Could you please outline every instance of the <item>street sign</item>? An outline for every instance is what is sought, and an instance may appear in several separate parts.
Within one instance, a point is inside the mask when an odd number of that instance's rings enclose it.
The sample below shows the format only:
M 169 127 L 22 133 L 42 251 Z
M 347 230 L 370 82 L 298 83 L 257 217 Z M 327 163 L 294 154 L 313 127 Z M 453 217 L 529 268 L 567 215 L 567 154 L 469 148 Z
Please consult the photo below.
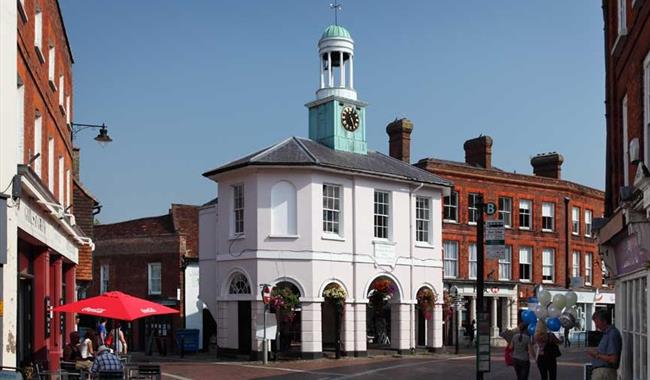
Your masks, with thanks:
M 485 211 L 487 215 L 494 215 L 496 212 L 497 211 L 496 204 L 492 202 L 490 202 L 485 204 Z
M 504 222 L 501 220 L 486 220 L 485 240 L 486 254 L 490 259 L 501 259 L 505 258 L 505 231 Z
M 269 286 L 264 286 L 262 290 L 262 294 L 263 302 L 265 305 L 268 305 L 270 301 L 271 297 L 271 290 Z

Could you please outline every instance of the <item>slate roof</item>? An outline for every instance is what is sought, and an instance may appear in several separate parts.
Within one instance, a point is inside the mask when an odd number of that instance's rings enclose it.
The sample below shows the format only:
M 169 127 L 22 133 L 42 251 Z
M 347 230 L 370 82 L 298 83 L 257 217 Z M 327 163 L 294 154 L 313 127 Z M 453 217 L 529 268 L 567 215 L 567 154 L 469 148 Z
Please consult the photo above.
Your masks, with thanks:
M 207 177 L 232 170 L 248 166 L 303 166 L 327 168 L 380 176 L 396 179 L 452 187 L 452 182 L 404 162 L 378 152 L 369 150 L 367 155 L 338 151 L 312 140 L 299 137 L 291 137 L 281 142 L 202 174 Z

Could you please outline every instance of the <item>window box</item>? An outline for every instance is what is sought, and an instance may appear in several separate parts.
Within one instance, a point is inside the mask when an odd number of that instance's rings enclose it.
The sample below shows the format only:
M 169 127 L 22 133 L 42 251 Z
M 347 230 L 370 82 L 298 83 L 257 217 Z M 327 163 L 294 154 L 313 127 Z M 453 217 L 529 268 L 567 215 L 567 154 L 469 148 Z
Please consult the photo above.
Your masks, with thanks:
M 322 240 L 340 241 L 342 242 L 346 240 L 342 237 L 342 236 L 334 234 L 330 234 L 324 233 L 321 237 Z
M 270 239 L 297 239 L 301 236 L 298 235 L 290 234 L 272 234 L 268 235 L 269 240 Z

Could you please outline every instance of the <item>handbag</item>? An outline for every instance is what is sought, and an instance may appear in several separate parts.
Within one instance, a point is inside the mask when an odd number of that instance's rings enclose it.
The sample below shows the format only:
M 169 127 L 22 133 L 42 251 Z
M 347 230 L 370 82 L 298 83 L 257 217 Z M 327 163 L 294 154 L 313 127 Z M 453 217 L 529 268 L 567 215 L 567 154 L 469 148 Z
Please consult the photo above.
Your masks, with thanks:
M 509 345 L 507 346 L 506 347 L 504 353 L 504 357 L 506 365 L 508 366 L 512 366 L 514 365 L 514 361 L 512 356 L 513 352 L 513 348 Z

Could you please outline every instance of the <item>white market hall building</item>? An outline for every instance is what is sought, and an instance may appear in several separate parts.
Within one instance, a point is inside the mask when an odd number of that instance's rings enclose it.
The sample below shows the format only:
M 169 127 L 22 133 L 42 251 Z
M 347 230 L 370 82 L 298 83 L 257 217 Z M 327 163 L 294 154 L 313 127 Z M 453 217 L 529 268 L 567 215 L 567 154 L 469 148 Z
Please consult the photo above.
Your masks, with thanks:
M 449 181 L 381 153 L 366 149 L 365 103 L 358 100 L 353 81 L 354 44 L 347 29 L 334 24 L 326 29 L 318 44 L 321 63 L 320 84 L 315 101 L 309 103 L 309 138 L 292 137 L 203 174 L 218 184 L 217 200 L 206 204 L 200 211 L 200 296 L 217 322 L 217 340 L 220 351 L 261 357 L 261 343 L 254 332 L 262 324 L 264 308 L 258 285 L 267 283 L 294 293 L 300 299 L 292 320 L 280 320 L 275 348 L 309 358 L 317 358 L 336 342 L 335 309 L 322 293 L 333 285 L 346 293 L 340 327 L 341 348 L 349 355 L 364 356 L 374 346 L 405 352 L 418 346 L 432 348 L 442 347 L 442 199 L 452 186 Z M 427 314 L 416 299 L 427 291 L 434 296 Z

